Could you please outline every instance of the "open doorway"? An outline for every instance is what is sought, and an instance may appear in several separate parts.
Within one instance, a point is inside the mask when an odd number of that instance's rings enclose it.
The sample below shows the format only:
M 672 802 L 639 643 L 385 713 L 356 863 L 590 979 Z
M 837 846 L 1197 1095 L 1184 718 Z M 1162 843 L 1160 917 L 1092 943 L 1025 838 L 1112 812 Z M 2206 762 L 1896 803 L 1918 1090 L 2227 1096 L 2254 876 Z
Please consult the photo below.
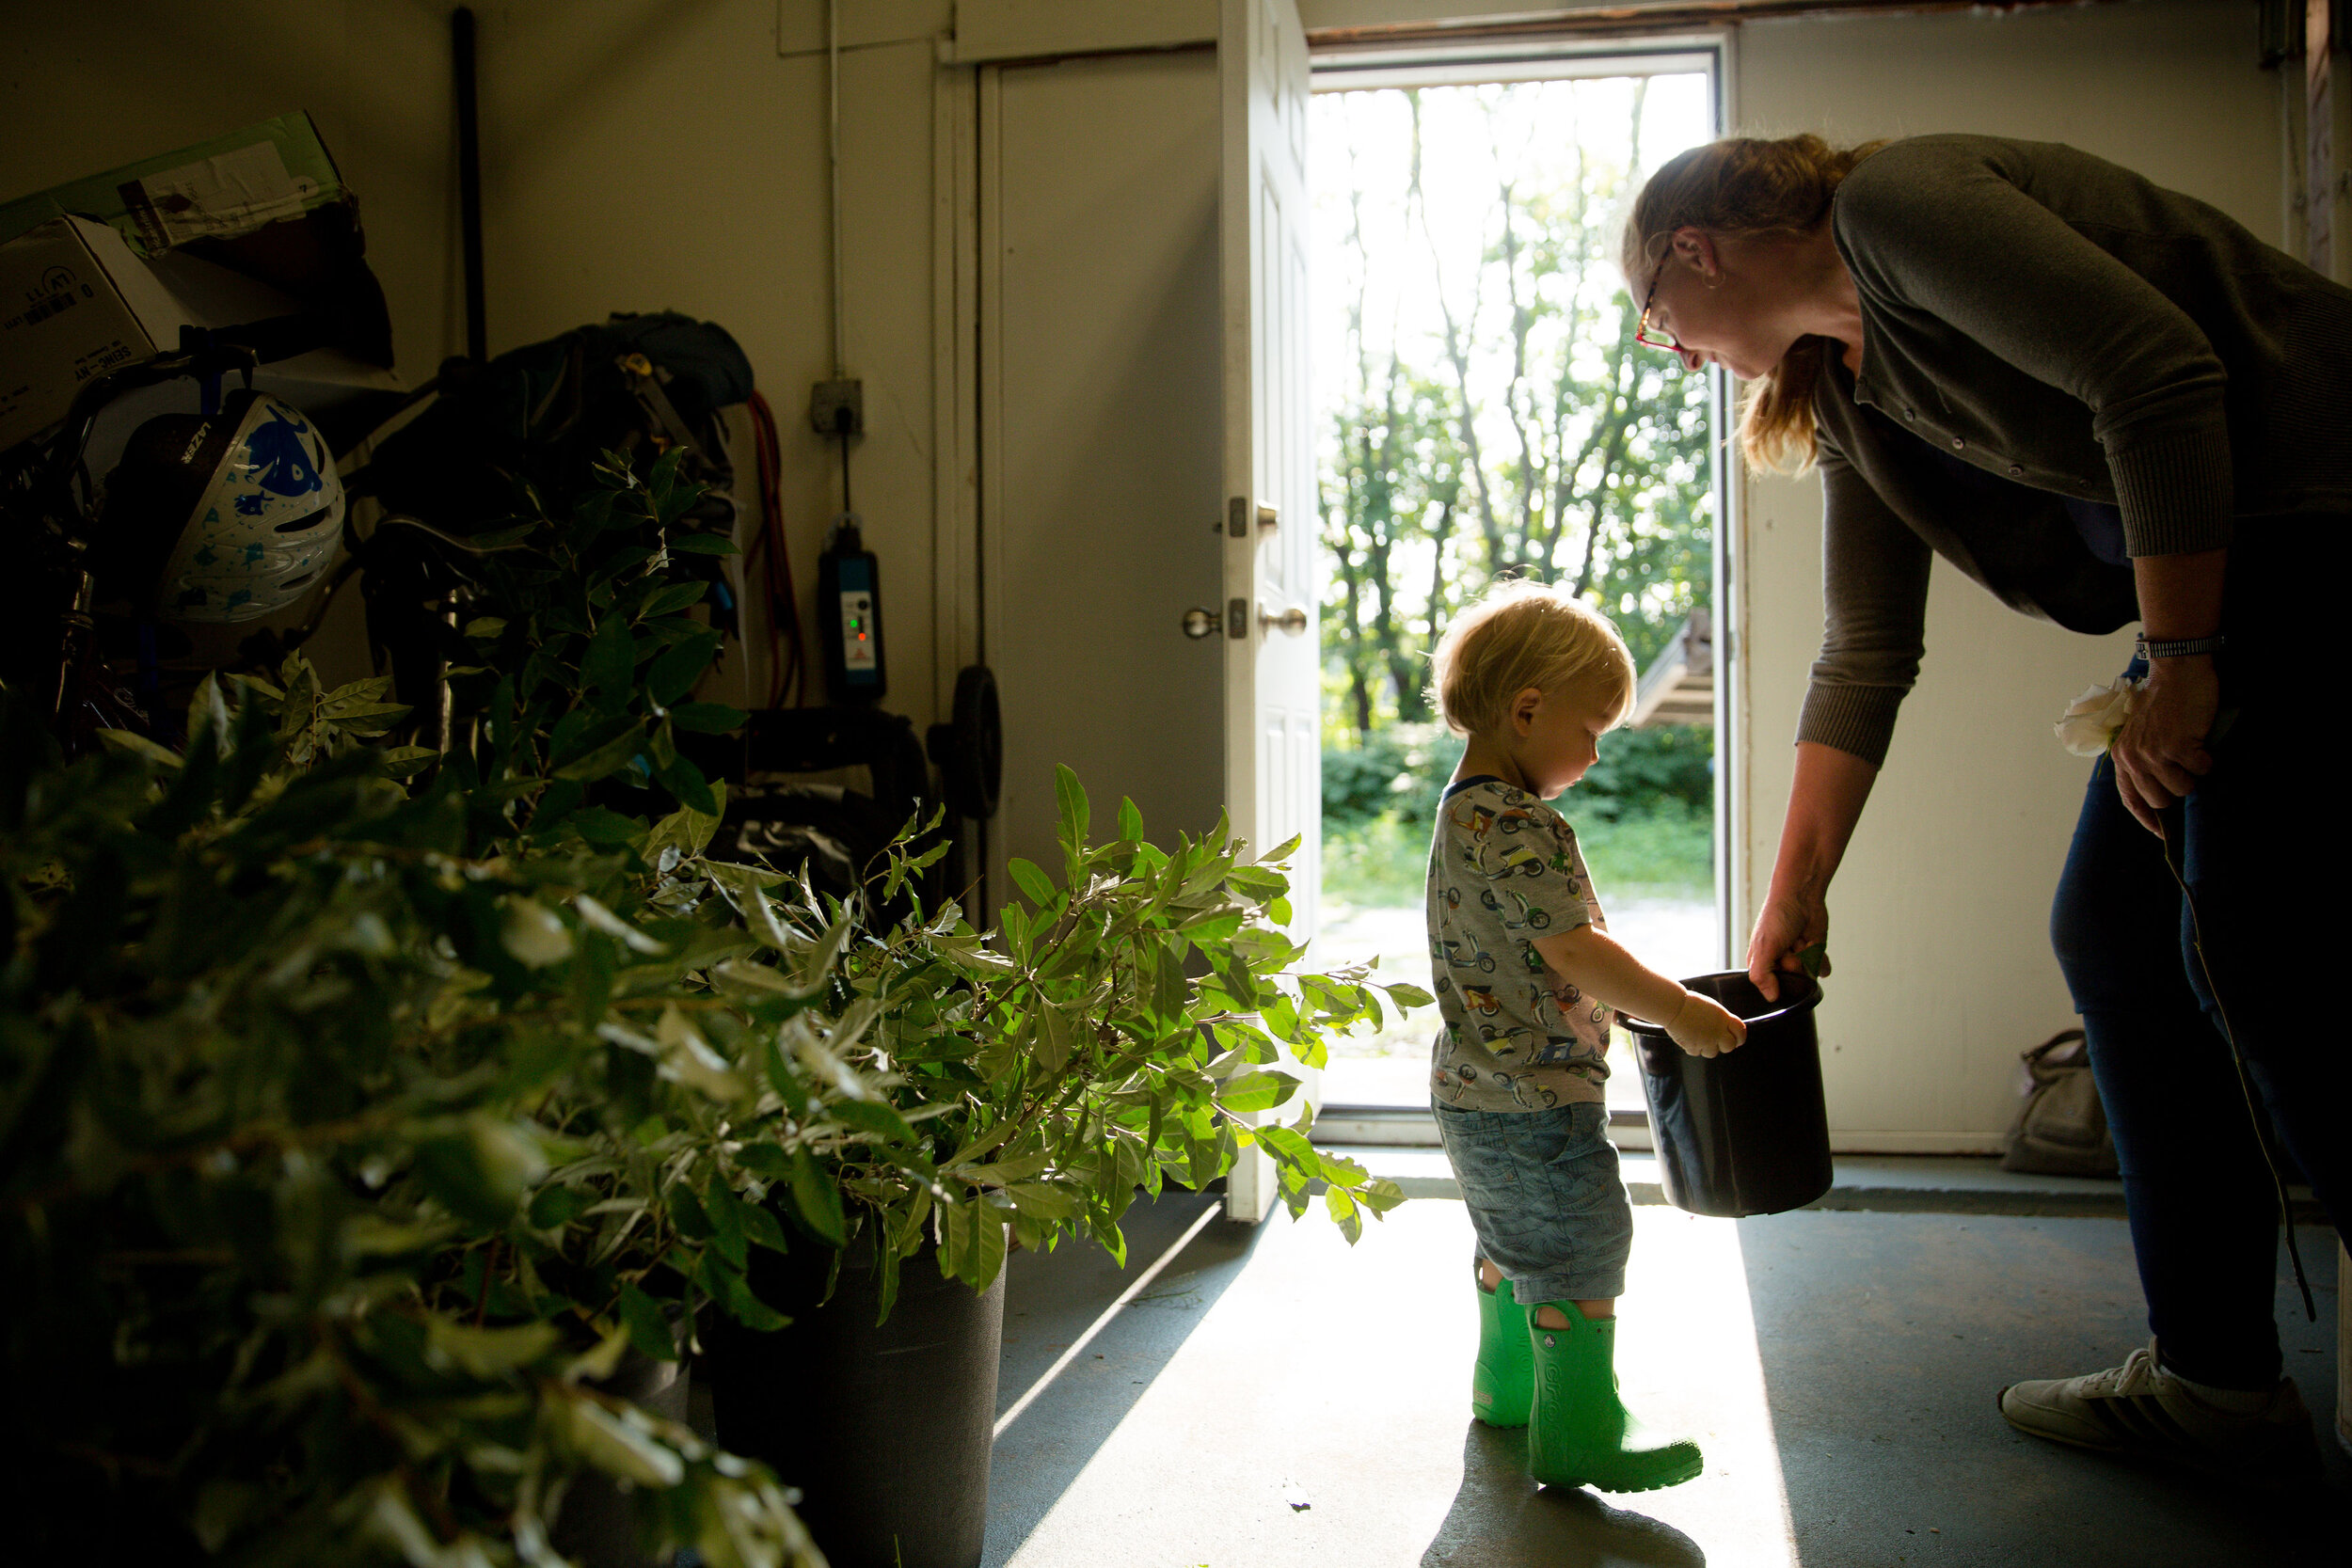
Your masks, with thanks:
M 1530 575 L 1572 585 L 1617 621 L 1643 675 L 1631 726 L 1603 740 L 1600 764 L 1559 803 L 1578 832 L 1613 930 L 1652 966 L 1681 975 L 1721 966 L 1724 926 L 1718 895 L 1712 626 L 1719 550 L 1718 388 L 1633 341 L 1634 315 L 1613 261 L 1624 205 L 1642 172 L 1718 133 L 1718 77 L 1711 53 L 1396 63 L 1316 71 L 1310 150 L 1315 429 L 1322 558 L 1324 959 L 1378 958 L 1381 974 L 1430 984 L 1422 900 L 1430 821 L 1459 751 L 1427 700 L 1427 656 L 1453 613 L 1502 575 Z M 1343 1045 L 1325 1082 L 1329 1111 L 1426 1107 L 1429 1014 Z M 1639 1121 L 1640 1087 L 1622 1043 L 1613 1055 L 1612 1120 Z

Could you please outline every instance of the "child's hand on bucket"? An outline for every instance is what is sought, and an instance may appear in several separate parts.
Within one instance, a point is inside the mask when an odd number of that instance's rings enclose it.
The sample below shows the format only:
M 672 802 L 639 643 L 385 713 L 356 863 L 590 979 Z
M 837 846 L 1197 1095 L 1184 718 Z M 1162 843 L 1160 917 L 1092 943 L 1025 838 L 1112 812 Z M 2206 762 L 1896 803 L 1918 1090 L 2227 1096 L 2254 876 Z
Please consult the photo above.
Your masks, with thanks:
M 1712 1057 L 1735 1049 L 1743 1042 L 1748 1029 L 1745 1022 L 1713 1000 L 1686 989 L 1681 1006 L 1664 1026 L 1670 1037 L 1687 1053 L 1703 1057 Z

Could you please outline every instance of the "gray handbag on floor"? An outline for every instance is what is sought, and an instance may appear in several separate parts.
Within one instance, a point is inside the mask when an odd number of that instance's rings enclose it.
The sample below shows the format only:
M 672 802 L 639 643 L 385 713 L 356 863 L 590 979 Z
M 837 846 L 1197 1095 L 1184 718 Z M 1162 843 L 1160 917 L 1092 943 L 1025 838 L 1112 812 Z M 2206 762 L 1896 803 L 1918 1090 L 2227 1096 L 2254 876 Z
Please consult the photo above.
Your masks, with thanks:
M 2062 1031 L 2023 1054 L 2022 1104 L 2001 1162 L 2004 1169 L 2015 1172 L 2088 1177 L 2114 1177 L 2118 1171 L 2117 1156 L 2088 1058 L 2084 1032 L 2078 1028 Z

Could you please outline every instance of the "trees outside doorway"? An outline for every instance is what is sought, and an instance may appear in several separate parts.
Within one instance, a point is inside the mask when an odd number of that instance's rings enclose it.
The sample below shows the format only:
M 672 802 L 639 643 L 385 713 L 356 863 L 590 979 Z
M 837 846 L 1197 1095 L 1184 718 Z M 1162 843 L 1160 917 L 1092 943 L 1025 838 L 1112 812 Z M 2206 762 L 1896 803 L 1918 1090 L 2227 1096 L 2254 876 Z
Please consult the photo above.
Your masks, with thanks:
M 1327 948 L 1428 983 L 1422 905 L 1429 823 L 1461 745 L 1435 720 L 1427 658 L 1453 614 L 1501 577 L 1521 574 L 1568 585 L 1612 616 L 1645 671 L 1710 601 L 1715 503 L 1711 482 L 1712 388 L 1641 344 L 1614 257 L 1626 203 L 1645 170 L 1712 134 L 1709 83 L 1702 73 L 1332 92 L 1317 97 L 1311 128 L 1320 530 L 1325 551 L 1323 811 Z M 1604 739 L 1600 763 L 1564 799 L 1616 929 L 1651 963 L 1680 971 L 1712 966 L 1712 730 L 1684 723 L 1621 731 Z M 1354 1045 L 1360 1061 L 1337 1068 L 1331 1100 L 1421 1100 L 1427 1019 Z

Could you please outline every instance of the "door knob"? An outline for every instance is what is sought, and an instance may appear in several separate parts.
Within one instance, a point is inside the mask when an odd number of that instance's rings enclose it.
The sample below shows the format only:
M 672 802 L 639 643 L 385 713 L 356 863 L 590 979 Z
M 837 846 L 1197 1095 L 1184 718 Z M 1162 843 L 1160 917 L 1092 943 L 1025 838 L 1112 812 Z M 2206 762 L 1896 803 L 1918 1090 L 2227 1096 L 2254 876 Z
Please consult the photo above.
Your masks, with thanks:
M 1261 534 L 1277 531 L 1279 523 L 1279 508 L 1262 503 L 1253 506 L 1249 497 L 1235 496 L 1229 499 L 1226 521 L 1221 531 L 1236 540 L 1248 536 L 1252 516 Z M 1221 531 L 1214 524 L 1211 531 Z
M 1200 640 L 1216 636 L 1222 628 L 1222 616 L 1213 610 L 1195 606 L 1184 612 L 1181 622 L 1183 632 L 1188 639 Z
M 1277 614 L 1262 606 L 1259 610 L 1258 618 L 1261 628 L 1269 633 L 1276 628 L 1293 636 L 1302 635 L 1307 631 L 1310 623 L 1307 610 L 1303 607 L 1293 605 Z

